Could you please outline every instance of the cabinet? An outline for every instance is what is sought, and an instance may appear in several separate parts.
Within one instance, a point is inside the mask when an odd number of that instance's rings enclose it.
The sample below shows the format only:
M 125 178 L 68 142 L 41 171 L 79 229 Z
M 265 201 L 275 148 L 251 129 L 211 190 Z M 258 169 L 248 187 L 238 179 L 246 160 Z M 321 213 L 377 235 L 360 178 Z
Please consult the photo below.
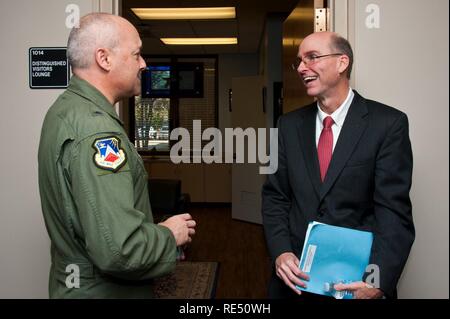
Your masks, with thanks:
M 189 194 L 192 202 L 225 203 L 231 203 L 231 164 L 224 164 L 186 163 L 174 164 L 168 159 L 160 159 L 144 158 L 145 165 L 150 178 L 154 178 L 177 179 L 181 180 L 182 186 L 182 192 Z
M 231 164 L 202 164 L 203 168 L 204 175 L 205 195 L 205 202 L 218 202 L 231 203 Z

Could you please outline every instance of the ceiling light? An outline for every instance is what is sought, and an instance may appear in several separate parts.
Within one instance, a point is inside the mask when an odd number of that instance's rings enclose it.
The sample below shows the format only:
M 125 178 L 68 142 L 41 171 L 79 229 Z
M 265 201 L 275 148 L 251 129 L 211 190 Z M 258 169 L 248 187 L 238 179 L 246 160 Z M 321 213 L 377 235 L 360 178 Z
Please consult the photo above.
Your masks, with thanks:
M 234 19 L 236 16 L 235 7 L 206 7 L 202 8 L 130 8 L 140 19 L 147 20 L 179 20 L 202 19 Z
M 237 38 L 162 38 L 160 39 L 164 44 L 169 45 L 225 45 L 236 44 L 238 43 Z

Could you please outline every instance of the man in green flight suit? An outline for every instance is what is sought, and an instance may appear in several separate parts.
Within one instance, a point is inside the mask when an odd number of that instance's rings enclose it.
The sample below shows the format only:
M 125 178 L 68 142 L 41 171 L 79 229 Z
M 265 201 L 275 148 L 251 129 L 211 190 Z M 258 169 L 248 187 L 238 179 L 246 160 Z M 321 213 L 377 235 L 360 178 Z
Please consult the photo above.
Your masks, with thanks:
M 51 265 L 49 283 L 50 298 L 149 298 L 153 297 L 151 279 L 172 272 L 176 264 L 177 246 L 188 244 L 195 233 L 195 222 L 189 214 L 176 215 L 159 224 L 154 224 L 147 189 L 147 175 L 142 160 L 127 137 L 122 122 L 114 111 L 113 105 L 121 99 L 140 94 L 140 75 L 146 64 L 140 54 L 142 43 L 136 30 L 128 21 L 120 17 L 102 13 L 93 13 L 80 18 L 80 27 L 72 30 L 69 36 L 67 54 L 74 74 L 67 89 L 53 104 L 46 115 L 42 129 L 39 150 L 39 185 L 44 218 L 51 241 Z

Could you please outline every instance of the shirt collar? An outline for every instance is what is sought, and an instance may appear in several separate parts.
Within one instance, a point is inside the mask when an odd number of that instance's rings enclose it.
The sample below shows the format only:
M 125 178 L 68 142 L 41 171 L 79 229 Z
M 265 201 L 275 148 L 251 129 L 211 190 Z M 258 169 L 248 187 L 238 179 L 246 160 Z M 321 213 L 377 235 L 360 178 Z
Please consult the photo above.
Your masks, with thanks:
M 123 126 L 124 124 L 115 111 L 114 107 L 100 91 L 88 82 L 82 79 L 75 75 L 73 75 L 70 80 L 69 87 L 66 89 L 76 94 L 89 100 L 105 112 L 115 119 Z
M 350 88 L 347 96 L 343 103 L 330 115 L 322 111 L 320 107 L 319 106 L 319 102 L 317 102 L 318 114 L 319 119 L 321 124 L 323 125 L 323 121 L 327 116 L 331 116 L 334 122 L 337 126 L 342 127 L 343 124 L 347 113 L 352 101 L 354 96 L 354 91 Z

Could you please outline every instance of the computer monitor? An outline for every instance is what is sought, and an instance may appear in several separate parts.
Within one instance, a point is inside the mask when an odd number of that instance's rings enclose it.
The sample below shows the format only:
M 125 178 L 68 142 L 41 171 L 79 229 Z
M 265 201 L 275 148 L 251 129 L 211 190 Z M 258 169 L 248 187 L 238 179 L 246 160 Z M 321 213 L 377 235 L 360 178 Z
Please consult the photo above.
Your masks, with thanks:
M 142 73 L 141 81 L 142 85 L 142 92 L 141 94 L 143 98 L 203 98 L 203 63 L 185 63 L 163 64 L 154 64 L 149 64 Z
M 172 88 L 171 82 L 172 78 L 171 65 L 150 65 L 142 72 L 141 81 L 142 87 L 142 91 L 141 95 L 145 98 L 153 98 L 170 97 L 171 95 Z

